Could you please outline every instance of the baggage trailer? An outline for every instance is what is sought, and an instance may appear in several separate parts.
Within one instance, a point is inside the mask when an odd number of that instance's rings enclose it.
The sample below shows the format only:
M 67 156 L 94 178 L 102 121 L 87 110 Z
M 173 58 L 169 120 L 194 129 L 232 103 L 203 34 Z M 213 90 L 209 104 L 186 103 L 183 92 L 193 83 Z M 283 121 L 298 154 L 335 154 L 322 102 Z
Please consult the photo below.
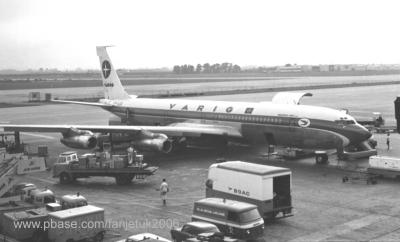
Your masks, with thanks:
M 76 241 L 87 240 L 91 239 L 91 241 L 102 241 L 104 237 L 105 231 L 104 227 L 105 225 L 104 213 L 104 209 L 95 206 L 89 205 L 85 205 L 87 206 L 78 207 L 65 210 L 49 213 L 49 223 L 50 227 L 47 232 L 49 241 L 54 242 Z M 56 225 L 66 225 L 64 226 L 58 226 Z M 71 225 L 68 227 L 66 226 Z
M 343 183 L 350 182 L 357 182 L 359 181 L 364 182 L 368 185 L 373 184 L 371 185 L 377 184 L 377 180 L 378 176 L 368 171 L 368 169 L 362 168 L 361 169 L 351 170 L 345 170 L 347 174 L 342 177 L 342 181 Z
M 153 175 L 158 169 L 159 167 L 149 166 L 145 163 L 137 162 L 128 165 L 127 156 L 119 155 L 113 155 L 111 159 L 104 159 L 94 155 L 90 154 L 79 157 L 76 152 L 65 152 L 60 155 L 58 160 L 53 167 L 53 178 L 59 178 L 61 184 L 67 184 L 72 182 L 79 178 L 86 178 L 94 176 L 99 176 L 114 177 L 117 184 L 122 185 L 129 184 L 134 178 L 139 179 L 143 179 L 148 176 Z
M 48 220 L 48 213 L 46 208 L 38 208 L 36 209 L 29 209 L 24 211 L 14 212 L 5 213 L 3 218 L 2 225 L 2 232 L 11 237 L 20 241 L 42 241 L 45 237 L 43 227 L 44 222 Z
M 369 159 L 369 166 L 367 169 L 369 173 L 374 174 L 380 177 L 383 177 L 400 179 L 400 158 L 385 156 L 371 156 Z
M 230 161 L 226 162 L 213 164 L 209 167 L 208 179 L 206 182 L 206 197 L 215 197 L 229 199 L 253 204 L 257 206 L 260 214 L 265 220 L 293 216 L 292 211 L 291 186 L 291 170 L 287 168 L 277 167 L 257 164 L 239 161 Z

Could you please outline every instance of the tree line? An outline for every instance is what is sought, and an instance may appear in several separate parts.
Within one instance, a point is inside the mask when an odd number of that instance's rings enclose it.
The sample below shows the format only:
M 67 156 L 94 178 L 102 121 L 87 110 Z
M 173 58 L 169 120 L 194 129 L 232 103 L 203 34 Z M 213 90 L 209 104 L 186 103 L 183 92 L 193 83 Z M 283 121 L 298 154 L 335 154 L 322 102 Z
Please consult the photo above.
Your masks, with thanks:
M 173 68 L 173 72 L 176 74 L 182 74 L 203 73 L 236 73 L 241 71 L 241 67 L 238 65 L 230 63 L 224 62 L 226 63 L 218 64 L 220 63 L 212 64 L 206 63 L 202 65 L 197 63 L 196 67 L 192 65 L 184 64 L 186 65 L 175 65 Z

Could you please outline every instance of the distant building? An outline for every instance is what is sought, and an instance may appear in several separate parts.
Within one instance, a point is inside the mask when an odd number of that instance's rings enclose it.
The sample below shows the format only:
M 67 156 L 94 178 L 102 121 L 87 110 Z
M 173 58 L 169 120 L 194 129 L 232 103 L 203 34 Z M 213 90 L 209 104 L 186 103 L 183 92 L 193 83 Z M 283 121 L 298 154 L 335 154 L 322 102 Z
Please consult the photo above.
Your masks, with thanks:
M 291 66 L 279 66 L 276 68 L 276 72 L 286 72 L 284 73 L 291 72 L 302 72 L 302 67 L 300 66 L 295 65 Z
M 328 72 L 329 70 L 329 65 L 322 65 L 318 66 L 320 67 L 320 72 Z
M 320 66 L 312 66 L 312 71 L 315 72 L 319 72 L 320 70 Z

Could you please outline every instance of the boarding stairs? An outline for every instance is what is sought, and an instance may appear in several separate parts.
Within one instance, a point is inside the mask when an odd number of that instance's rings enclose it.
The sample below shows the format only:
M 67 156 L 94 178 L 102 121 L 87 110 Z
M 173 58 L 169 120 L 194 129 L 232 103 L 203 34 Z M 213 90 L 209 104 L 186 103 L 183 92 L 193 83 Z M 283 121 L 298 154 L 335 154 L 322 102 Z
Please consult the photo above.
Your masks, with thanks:
M 9 157 L 8 157 L 6 153 L 4 153 L 0 152 L 0 157 L 1 155 L 0 162 L 0 198 L 4 196 L 13 186 L 16 182 L 15 176 L 17 172 L 18 162 L 18 158 L 17 160 L 15 156 Z

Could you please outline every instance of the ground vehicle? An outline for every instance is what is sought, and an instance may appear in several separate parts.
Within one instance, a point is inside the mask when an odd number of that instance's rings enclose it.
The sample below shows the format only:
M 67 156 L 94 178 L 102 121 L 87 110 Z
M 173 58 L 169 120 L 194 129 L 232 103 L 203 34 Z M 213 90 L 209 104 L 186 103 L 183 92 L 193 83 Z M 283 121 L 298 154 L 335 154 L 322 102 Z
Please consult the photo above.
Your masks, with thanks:
M 206 197 L 217 197 L 235 200 L 253 204 L 257 206 L 260 213 L 264 219 L 276 218 L 279 214 L 282 217 L 292 216 L 291 189 L 291 171 L 287 168 L 276 167 L 257 164 L 239 161 L 230 161 L 211 165 L 209 169 L 208 178 L 206 185 Z
M 10 236 L 15 239 L 19 240 L 40 241 L 39 238 L 42 238 L 43 229 L 40 229 L 39 226 L 43 226 L 44 221 L 46 221 L 48 217 L 48 213 L 46 208 L 36 208 L 30 209 L 24 211 L 12 212 L 5 213 L 2 220 L 2 225 L 3 231 L 6 235 Z M 38 227 L 26 225 L 29 223 L 36 223 Z
M 381 113 L 379 112 L 373 112 L 372 115 L 372 117 L 368 119 L 364 118 L 357 118 L 357 122 L 360 124 L 369 128 L 370 127 L 379 127 L 385 124 L 385 120 L 382 117 Z
M 78 207 L 89 205 L 85 197 L 81 196 L 79 193 L 75 195 L 66 195 L 62 196 L 61 201 L 60 199 L 60 204 L 62 208 L 62 209 L 66 209 Z
M 6 203 L 0 204 L 0 231 L 6 230 L 12 228 L 8 224 L 13 218 L 15 216 L 19 218 L 32 219 L 38 219 L 42 213 L 42 210 L 37 211 L 31 209 L 37 209 L 46 207 L 46 203 L 52 203 L 55 201 L 54 194 L 50 190 L 46 189 L 39 190 L 34 186 L 29 186 L 24 188 L 24 192 L 29 188 L 29 194 L 18 196 L 16 197 L 20 198 L 15 200 L 10 200 Z M 7 234 L 12 234 L 16 231 L 10 230 Z M 6 218 L 6 213 L 9 213 L 8 218 Z M 19 215 L 14 215 L 14 213 L 20 213 Z M 31 210 L 34 212 L 29 212 Z M 19 233 L 16 234 L 20 235 Z
M 43 235 L 43 231 L 37 231 L 37 227 L 31 228 L 25 230 L 14 226 L 14 222 L 21 222 L 32 221 L 41 225 L 42 225 L 44 221 L 48 221 L 47 216 L 49 213 L 63 210 L 67 210 L 71 208 L 86 206 L 88 201 L 82 196 L 78 194 L 74 195 L 63 195 L 60 200 L 56 201 L 53 193 L 47 189 L 37 189 L 36 186 L 28 186 L 23 189 L 35 188 L 28 191 L 26 195 L 22 197 L 23 200 L 6 204 L 0 205 L 0 230 L 6 234 L 19 239 L 33 239 L 39 235 L 40 239 Z
M 95 206 L 89 205 L 85 205 L 87 206 L 78 207 L 49 213 L 49 224 L 77 224 L 77 227 L 73 226 L 69 228 L 63 228 L 56 226 L 51 226 L 48 231 L 48 239 L 53 242 L 77 241 L 80 240 L 93 238 L 95 242 L 96 241 L 102 241 L 105 233 L 104 226 L 104 209 Z
M 367 169 L 368 172 L 374 174 L 384 177 L 396 178 L 400 178 L 400 158 L 384 156 L 371 156 L 369 159 L 369 166 Z
M 347 174 L 342 177 L 342 181 L 343 183 L 348 182 L 354 182 L 361 181 L 366 183 L 367 185 L 372 184 L 372 185 L 377 184 L 377 181 L 378 175 L 368 172 L 368 169 L 362 168 L 358 168 L 354 170 L 345 170 Z
M 41 189 L 34 189 L 36 190 L 32 190 L 30 194 L 31 194 L 29 198 L 26 199 L 26 201 L 39 206 L 44 204 L 57 202 L 56 201 L 55 196 L 53 192 L 51 190 L 47 189 L 39 190 Z
M 221 237 L 223 238 L 224 236 L 220 231 L 217 226 L 211 223 L 198 221 L 196 222 L 192 222 L 186 223 L 183 227 L 177 228 L 171 230 L 171 237 L 174 241 L 179 242 L 183 241 L 189 238 L 196 238 L 198 235 L 206 233 L 211 237 L 213 236 L 216 237 Z
M 115 177 L 117 184 L 121 185 L 130 183 L 133 178 L 142 179 L 149 175 L 153 175 L 158 169 L 158 167 L 147 166 L 147 163 L 138 163 L 128 164 L 127 156 L 121 155 L 113 155 L 111 159 L 106 159 L 103 154 L 98 156 L 94 155 L 86 155 L 83 157 L 78 157 L 77 153 L 72 151 L 61 153 L 58 160 L 54 165 L 53 170 L 53 177 L 59 177 L 60 183 L 64 184 L 69 183 L 78 178 L 86 178 L 92 176 L 102 176 Z
M 259 238 L 263 235 L 264 229 L 264 222 L 258 211 L 257 206 L 252 204 L 231 200 L 219 198 L 206 198 L 195 202 L 192 217 L 192 221 L 202 221 L 215 224 L 221 232 L 228 236 L 239 239 L 246 239 L 246 240 Z
M 94 238 L 98 241 L 102 240 L 104 233 L 103 227 L 104 223 L 104 209 L 89 205 L 88 205 L 62 210 L 60 203 L 49 203 L 44 207 L 36 208 L 32 208 L 20 211 L 15 211 L 4 213 L 0 220 L 3 233 L 15 239 L 20 240 L 35 241 L 39 242 L 44 241 L 68 241 L 68 239 L 78 240 L 90 238 Z
M 148 233 L 140 233 L 142 234 L 133 235 L 127 238 L 127 239 L 116 241 L 117 242 L 157 242 L 155 241 L 162 242 L 172 242 L 169 240 L 154 234 Z

